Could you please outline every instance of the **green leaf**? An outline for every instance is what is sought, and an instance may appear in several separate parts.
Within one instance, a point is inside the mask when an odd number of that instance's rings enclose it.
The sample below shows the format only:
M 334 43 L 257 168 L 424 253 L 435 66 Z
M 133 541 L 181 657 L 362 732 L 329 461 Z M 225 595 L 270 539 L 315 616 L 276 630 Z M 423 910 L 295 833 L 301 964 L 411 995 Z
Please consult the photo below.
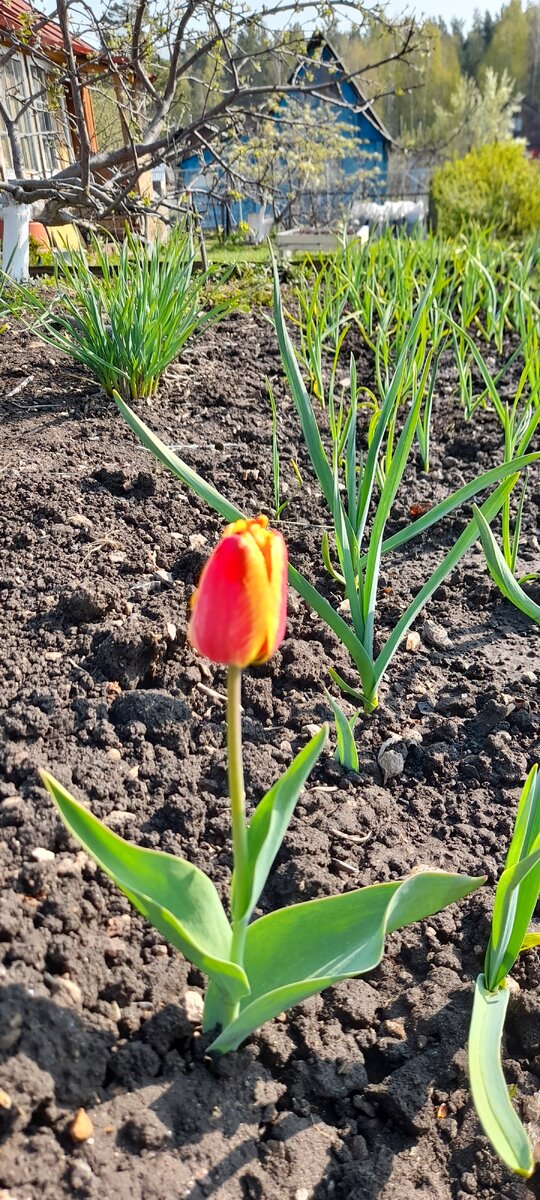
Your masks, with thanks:
M 530 854 L 505 870 L 498 881 L 493 912 L 491 934 L 486 954 L 484 969 L 486 984 L 490 991 L 494 991 L 512 968 L 519 954 L 527 930 L 533 915 L 540 892 L 540 836 L 537 836 Z
M 307 448 L 315 473 L 330 511 L 333 505 L 333 480 L 332 473 L 324 447 L 309 395 L 305 386 L 291 341 L 284 321 L 278 270 L 275 259 L 272 255 L 274 307 L 274 317 L 277 336 L 283 364 L 286 372 L 294 404 L 299 418 Z
M 477 523 L 488 568 L 495 583 L 503 595 L 509 600 L 522 612 L 538 624 L 540 624 L 540 606 L 527 596 L 524 590 L 516 580 L 507 564 L 490 528 L 477 507 L 473 505 L 473 510 Z
M 250 998 L 240 1001 L 240 1015 L 213 1041 L 211 1049 L 221 1053 L 234 1049 L 252 1032 L 264 1022 L 303 999 L 341 980 L 364 973 L 377 965 L 383 954 L 385 935 L 411 922 L 423 919 L 467 895 L 484 880 L 441 872 L 422 872 L 396 882 L 375 885 L 340 895 L 316 900 L 279 910 L 257 920 L 247 930 L 244 964 L 251 988 Z
M 337 743 L 335 756 L 342 767 L 357 774 L 359 766 L 358 753 L 354 737 L 354 727 L 359 714 L 359 709 L 349 720 L 337 702 L 327 690 L 325 695 L 334 715 Z
M 425 514 L 383 542 L 382 553 L 384 555 L 400 547 L 429 529 L 440 520 L 480 492 L 505 478 L 509 471 L 520 471 L 540 459 L 540 453 L 518 456 L 510 463 L 504 463 L 484 473 L 460 488 L 431 509 Z M 362 560 L 362 566 L 365 562 L 365 556 Z
M 364 691 L 364 696 L 368 702 L 373 699 L 375 688 L 375 674 L 372 661 L 354 631 L 334 609 L 327 599 L 318 592 L 308 580 L 289 564 L 289 582 L 308 604 L 336 635 L 349 652 L 358 670 Z
M 540 776 L 538 766 L 536 763 L 531 769 L 523 787 L 519 802 L 515 820 L 513 833 L 505 863 L 505 868 L 511 867 L 530 853 L 540 833 Z
M 479 536 L 477 520 L 473 517 L 452 548 L 417 594 L 396 625 L 374 664 L 375 682 L 376 690 L 404 635 L 432 595 Z M 502 482 L 482 506 L 481 512 L 491 521 L 499 511 L 519 476 L 514 474 Z M 507 464 L 509 470 L 512 464 Z
M 393 377 L 383 403 L 371 438 L 365 462 L 358 508 L 361 514 L 358 537 L 361 542 L 376 477 L 376 471 L 379 453 L 384 435 L 395 414 L 396 407 L 399 403 L 405 378 L 410 368 L 410 353 L 415 349 L 418 342 L 420 327 L 426 308 L 433 296 L 434 275 L 432 275 L 424 291 L 423 295 L 409 324 Z
M 123 417 L 143 445 L 152 452 L 160 462 L 215 511 L 219 513 L 226 521 L 231 522 L 243 517 L 243 513 L 226 499 L 221 493 L 184 463 L 163 443 L 121 398 L 117 392 L 113 392 L 113 397 Z
M 540 946 L 540 932 L 529 932 L 524 936 L 520 949 L 520 953 Z
M 399 486 L 404 472 L 414 438 L 422 401 L 422 395 L 419 388 L 417 396 L 411 405 L 392 457 L 374 516 L 365 565 L 365 572 L 362 613 L 365 629 L 363 641 L 366 648 L 371 655 L 373 646 L 374 626 L 380 565 L 384 530 Z
M 43 771 L 41 777 L 69 831 L 156 929 L 190 961 L 207 975 L 235 1002 L 249 991 L 249 985 L 243 969 L 229 959 L 232 931 L 214 885 L 204 873 L 186 861 L 163 852 L 137 847 L 116 835 L 71 796 L 51 775 Z
M 247 922 L 259 899 L 292 817 L 300 792 L 325 745 L 328 735 L 327 726 L 323 726 L 294 759 L 293 763 L 259 803 L 251 818 L 248 829 L 248 879 L 246 883 L 247 907 L 241 918 Z
M 501 1065 L 501 1042 L 509 995 L 508 989 L 504 986 L 493 992 L 487 989 L 484 976 L 480 975 L 476 982 L 468 1048 L 469 1069 L 471 1092 L 475 1108 L 483 1129 L 500 1158 L 511 1170 L 524 1177 L 530 1177 L 535 1170 L 532 1149 L 524 1128 L 510 1100 Z

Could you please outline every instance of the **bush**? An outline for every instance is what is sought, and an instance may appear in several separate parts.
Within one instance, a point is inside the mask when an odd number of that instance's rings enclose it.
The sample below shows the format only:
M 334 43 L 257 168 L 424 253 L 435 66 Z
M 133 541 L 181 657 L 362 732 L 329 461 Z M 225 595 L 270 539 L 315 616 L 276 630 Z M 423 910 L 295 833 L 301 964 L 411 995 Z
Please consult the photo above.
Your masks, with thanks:
M 437 229 L 444 237 L 479 228 L 490 229 L 496 234 L 515 236 L 526 234 L 540 227 L 540 169 L 537 163 L 527 158 L 522 143 L 508 142 L 482 146 L 472 150 L 463 158 L 446 164 L 434 173 L 431 186 L 431 206 Z
M 209 274 L 192 274 L 194 254 L 191 238 L 182 228 L 174 229 L 164 247 L 157 243 L 149 250 L 129 229 L 113 260 L 99 240 L 93 236 L 91 246 L 98 270 L 91 270 L 86 252 L 72 252 L 54 260 L 57 299 L 53 306 L 30 289 L 17 289 L 35 318 L 32 332 L 46 343 L 65 352 L 91 371 L 108 396 L 117 391 L 125 400 L 149 399 L 155 396 L 163 371 L 180 353 L 188 338 L 222 316 L 231 307 L 229 302 L 202 310 L 203 291 L 208 290 Z

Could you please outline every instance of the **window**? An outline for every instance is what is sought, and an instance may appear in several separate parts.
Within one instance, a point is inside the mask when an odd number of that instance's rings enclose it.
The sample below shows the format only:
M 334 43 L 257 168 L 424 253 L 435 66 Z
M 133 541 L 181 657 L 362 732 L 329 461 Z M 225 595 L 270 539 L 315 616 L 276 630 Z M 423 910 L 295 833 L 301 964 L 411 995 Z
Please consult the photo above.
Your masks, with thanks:
M 47 69 L 32 62 L 25 56 L 17 54 L 12 56 L 0 71 L 0 95 L 12 119 L 17 121 L 17 129 L 20 141 L 25 172 L 30 176 L 51 175 L 60 165 L 58 149 L 59 140 L 69 147 L 70 139 L 63 96 L 56 101 L 53 109 L 48 91 L 50 80 Z M 7 176 L 14 172 L 12 152 L 4 122 L 0 119 L 0 147 Z

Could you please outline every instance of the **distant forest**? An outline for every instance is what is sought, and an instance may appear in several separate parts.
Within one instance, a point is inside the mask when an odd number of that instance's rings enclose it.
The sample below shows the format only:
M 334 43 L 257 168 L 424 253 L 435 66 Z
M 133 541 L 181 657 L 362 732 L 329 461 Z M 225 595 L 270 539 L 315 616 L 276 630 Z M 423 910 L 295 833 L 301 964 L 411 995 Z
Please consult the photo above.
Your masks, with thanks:
M 462 22 L 454 20 L 449 27 L 443 20 L 427 23 L 425 30 L 429 45 L 428 53 L 418 53 L 410 63 L 390 63 L 371 76 L 372 92 L 397 90 L 397 94 L 386 95 L 378 101 L 377 108 L 393 136 L 404 144 L 420 146 L 428 143 L 437 122 L 437 108 L 449 109 L 463 78 L 473 79 L 482 89 L 488 67 L 501 79 L 505 71 L 514 84 L 514 93 L 522 96 L 532 118 L 540 113 L 540 3 L 522 7 L 520 0 L 510 0 L 497 17 L 475 10 L 471 29 L 465 34 Z M 367 39 L 333 30 L 330 37 L 352 72 L 383 56 L 380 49 L 391 44 L 392 34 L 374 31 Z

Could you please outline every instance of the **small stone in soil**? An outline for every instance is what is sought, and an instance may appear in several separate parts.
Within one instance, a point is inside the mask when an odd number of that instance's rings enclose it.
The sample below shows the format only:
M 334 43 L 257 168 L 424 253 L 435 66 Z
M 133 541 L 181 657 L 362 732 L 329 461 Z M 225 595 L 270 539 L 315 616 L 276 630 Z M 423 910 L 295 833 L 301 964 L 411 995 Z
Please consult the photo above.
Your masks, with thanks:
M 204 1001 L 202 995 L 194 989 L 186 989 L 184 996 L 184 1006 L 187 1018 L 190 1023 L 196 1025 L 201 1022 L 204 1008 Z
M 81 1143 L 86 1141 L 93 1135 L 94 1129 L 91 1119 L 84 1108 L 79 1108 L 69 1126 L 69 1134 L 72 1140 L 77 1143 Z
M 444 627 L 429 619 L 426 619 L 422 628 L 422 635 L 425 642 L 430 646 L 437 650 L 442 650 L 446 649 L 451 645 L 451 641 L 447 631 Z
M 382 771 L 384 785 L 390 780 L 397 777 L 403 773 L 406 755 L 406 750 L 400 738 L 390 737 L 382 745 L 378 755 L 378 764 Z
M 38 862 L 50 862 L 54 860 L 55 856 L 54 852 L 44 847 L 35 847 L 31 853 L 31 857 Z

